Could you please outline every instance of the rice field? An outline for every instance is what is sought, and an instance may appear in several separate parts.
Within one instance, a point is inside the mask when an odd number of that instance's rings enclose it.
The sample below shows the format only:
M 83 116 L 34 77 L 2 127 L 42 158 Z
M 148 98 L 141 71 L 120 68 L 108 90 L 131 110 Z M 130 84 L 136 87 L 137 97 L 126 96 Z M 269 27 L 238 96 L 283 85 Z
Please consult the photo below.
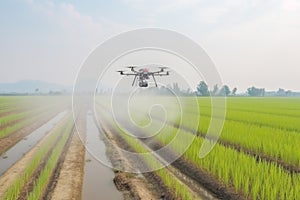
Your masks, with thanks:
M 119 103 L 117 110 L 112 110 L 110 99 L 105 96 L 97 96 L 94 109 L 85 107 L 76 118 L 76 128 L 73 119 L 70 97 L 66 96 L 48 97 L 12 97 L 0 97 L 0 168 L 6 166 L 6 162 L 10 161 L 10 151 L 21 151 L 23 142 L 37 131 L 44 132 L 40 139 L 35 143 L 28 141 L 31 147 L 26 147 L 20 159 L 11 163 L 0 176 L 0 199 L 10 200 L 17 199 L 85 199 L 82 195 L 85 167 L 90 161 L 85 159 L 84 139 L 87 130 L 86 119 L 88 115 L 95 114 L 94 120 L 99 128 L 95 140 L 103 140 L 106 146 L 106 155 L 113 166 L 114 177 L 109 180 L 115 188 L 121 191 L 124 199 L 149 199 L 213 199 L 300 199 L 300 98 L 269 98 L 227 97 L 226 102 L 226 114 L 224 119 L 218 114 L 212 115 L 210 97 L 200 97 L 195 100 L 189 97 L 181 97 L 182 104 L 179 111 L 173 97 L 159 96 L 150 98 L 138 97 L 130 103 L 128 111 L 126 105 Z M 220 136 L 211 152 L 204 158 L 199 158 L 199 152 L 209 128 L 212 119 L 225 121 Z M 121 150 L 136 153 L 134 158 L 128 157 Z M 174 155 L 177 159 L 164 166 Z M 101 174 L 95 174 L 94 178 L 101 179 Z M 134 169 L 136 172 L 130 172 L 126 169 Z M 153 104 L 162 104 L 156 108 Z M 165 147 L 165 151 L 157 151 Z M 75 130 L 81 130 L 81 135 Z M 57 122 L 52 122 L 56 118 Z
M 207 172 L 214 176 L 218 181 L 228 187 L 233 187 L 236 193 L 240 194 L 244 199 L 299 199 L 300 177 L 299 171 L 300 163 L 300 137 L 299 132 L 300 118 L 298 117 L 300 113 L 300 100 L 296 98 L 227 98 L 227 112 L 223 129 L 217 145 L 213 149 L 208 156 L 202 159 L 199 158 L 199 151 L 203 142 L 212 118 L 211 114 L 209 98 L 198 98 L 200 117 L 197 134 L 192 143 L 183 155 L 187 163 Z M 193 132 L 189 128 L 193 124 L 196 117 L 195 108 L 189 105 L 189 98 L 184 99 L 185 105 L 183 110 L 184 115 L 177 119 L 167 120 L 162 129 L 156 134 L 154 138 L 162 147 L 171 144 L 169 148 L 174 152 L 181 152 L 182 144 L 194 137 Z M 149 123 L 149 117 L 148 113 L 142 115 L 141 107 L 135 105 L 131 115 L 140 125 Z M 165 120 L 163 115 L 160 113 L 151 112 L 151 126 L 158 127 Z M 151 135 L 153 130 L 147 128 L 142 130 L 146 134 Z M 182 137 L 178 140 L 173 140 L 178 134 Z M 99 102 L 99 107 L 106 107 L 104 104 Z M 174 107 L 170 106 L 167 110 L 177 109 Z M 168 101 L 168 99 L 161 99 L 157 101 Z M 183 128 L 179 129 L 180 124 Z M 128 120 L 127 123 L 133 123 Z M 217 118 L 221 116 L 213 116 Z

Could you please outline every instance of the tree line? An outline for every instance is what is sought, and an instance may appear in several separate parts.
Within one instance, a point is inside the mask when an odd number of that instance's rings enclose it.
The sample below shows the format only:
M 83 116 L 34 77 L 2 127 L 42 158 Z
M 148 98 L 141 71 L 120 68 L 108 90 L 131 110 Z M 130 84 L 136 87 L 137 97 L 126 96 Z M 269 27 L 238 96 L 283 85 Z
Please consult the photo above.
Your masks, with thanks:
M 155 87 L 144 88 L 138 91 L 139 94 L 143 94 L 147 95 L 149 94 L 164 95 L 169 96 L 169 95 L 192 96 L 196 95 L 199 96 L 251 96 L 255 97 L 272 96 L 300 96 L 300 92 L 294 92 L 290 90 L 285 90 L 280 88 L 276 91 L 268 91 L 264 88 L 250 87 L 244 92 L 237 93 L 238 89 L 237 86 L 231 89 L 227 84 L 220 86 L 215 84 L 211 90 L 208 85 L 205 81 L 200 81 L 195 90 L 190 89 L 192 88 L 184 89 L 180 88 L 179 83 L 174 83 L 171 85 Z M 104 91 L 105 90 L 100 90 L 95 92 L 103 94 L 112 92 L 112 90 Z
M 213 90 L 210 91 L 208 86 L 205 81 L 200 81 L 200 82 L 197 86 L 196 90 L 196 94 L 199 96 L 236 96 L 237 94 L 237 88 L 235 87 L 231 90 L 229 86 L 227 85 L 223 85 L 220 89 L 218 85 L 214 85 Z M 247 88 L 246 92 L 243 95 L 262 97 L 263 96 L 300 96 L 300 93 L 296 92 L 292 92 L 291 90 L 285 90 L 281 88 L 280 88 L 276 91 L 266 91 L 265 88 L 258 88 L 253 86 L 248 88 Z
M 215 84 L 212 91 L 210 91 L 208 86 L 205 81 L 201 81 L 197 86 L 196 90 L 196 94 L 199 96 L 230 96 L 228 95 L 234 96 L 236 95 L 237 89 L 236 87 L 231 90 L 229 86 L 227 85 L 223 85 L 220 89 L 219 87 L 216 83 L 216 86 Z
M 240 92 L 242 93 L 237 94 L 238 89 L 239 88 L 235 87 L 231 89 L 227 84 L 220 86 L 215 84 L 211 90 L 208 85 L 205 81 L 200 81 L 198 85 L 197 86 L 195 91 L 188 89 L 184 90 L 179 87 L 178 83 L 173 83 L 172 85 L 162 86 L 158 88 L 153 88 L 143 92 L 147 93 L 152 91 L 157 94 L 164 95 L 169 95 L 170 91 L 172 91 L 178 95 L 187 96 L 195 95 L 200 96 L 252 96 L 256 97 L 271 96 L 300 96 L 300 93 L 296 92 L 292 92 L 291 90 L 286 90 L 279 88 L 278 91 L 266 91 L 265 88 L 258 88 L 253 86 L 248 88 L 245 92 Z

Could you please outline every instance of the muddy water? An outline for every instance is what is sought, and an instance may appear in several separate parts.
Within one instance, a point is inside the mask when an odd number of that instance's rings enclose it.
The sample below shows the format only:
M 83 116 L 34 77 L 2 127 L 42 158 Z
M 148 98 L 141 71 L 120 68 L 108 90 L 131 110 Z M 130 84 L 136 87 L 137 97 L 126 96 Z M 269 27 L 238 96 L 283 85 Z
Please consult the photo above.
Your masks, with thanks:
M 65 116 L 67 112 L 65 111 L 60 113 L 53 118 L 45 124 L 38 128 L 25 138 L 17 143 L 7 151 L 0 156 L 0 176 L 16 162 L 23 157 L 23 155 L 36 145 L 40 139 L 42 139 L 48 132 L 50 130 Z
M 104 165 L 91 155 L 89 151 L 97 155 L 97 157 L 106 162 L 110 162 L 106 156 L 106 148 L 104 142 L 100 140 L 99 133 L 98 129 L 93 119 L 92 115 L 87 115 L 87 129 L 86 144 L 88 151 L 86 151 L 85 160 L 84 176 L 82 196 L 82 200 L 88 200 L 95 199 L 99 200 L 103 199 L 104 200 L 111 199 L 116 200 L 123 199 L 122 193 L 117 190 L 113 182 L 114 174 L 112 170 Z

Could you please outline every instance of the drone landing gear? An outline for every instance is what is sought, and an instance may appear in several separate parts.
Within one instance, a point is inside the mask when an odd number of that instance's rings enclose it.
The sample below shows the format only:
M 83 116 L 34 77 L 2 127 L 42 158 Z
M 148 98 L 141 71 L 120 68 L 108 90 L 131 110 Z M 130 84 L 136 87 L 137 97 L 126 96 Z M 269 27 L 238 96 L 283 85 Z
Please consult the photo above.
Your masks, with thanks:
M 157 84 L 154 74 L 152 74 L 153 79 L 155 83 L 155 85 L 157 88 Z
M 136 74 L 132 83 L 132 86 L 134 86 L 135 81 L 137 77 L 137 76 Z

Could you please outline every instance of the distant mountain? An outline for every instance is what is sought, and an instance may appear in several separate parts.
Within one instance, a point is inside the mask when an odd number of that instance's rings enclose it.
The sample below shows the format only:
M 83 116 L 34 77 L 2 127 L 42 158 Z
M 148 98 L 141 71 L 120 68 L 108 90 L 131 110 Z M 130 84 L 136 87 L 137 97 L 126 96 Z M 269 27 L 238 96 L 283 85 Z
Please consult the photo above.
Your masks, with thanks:
M 23 80 L 18 82 L 10 83 L 0 83 L 0 93 L 4 94 L 19 93 L 28 93 L 30 94 L 43 93 L 59 92 L 64 93 L 73 91 L 71 86 L 66 86 L 54 83 L 52 83 L 36 80 Z

